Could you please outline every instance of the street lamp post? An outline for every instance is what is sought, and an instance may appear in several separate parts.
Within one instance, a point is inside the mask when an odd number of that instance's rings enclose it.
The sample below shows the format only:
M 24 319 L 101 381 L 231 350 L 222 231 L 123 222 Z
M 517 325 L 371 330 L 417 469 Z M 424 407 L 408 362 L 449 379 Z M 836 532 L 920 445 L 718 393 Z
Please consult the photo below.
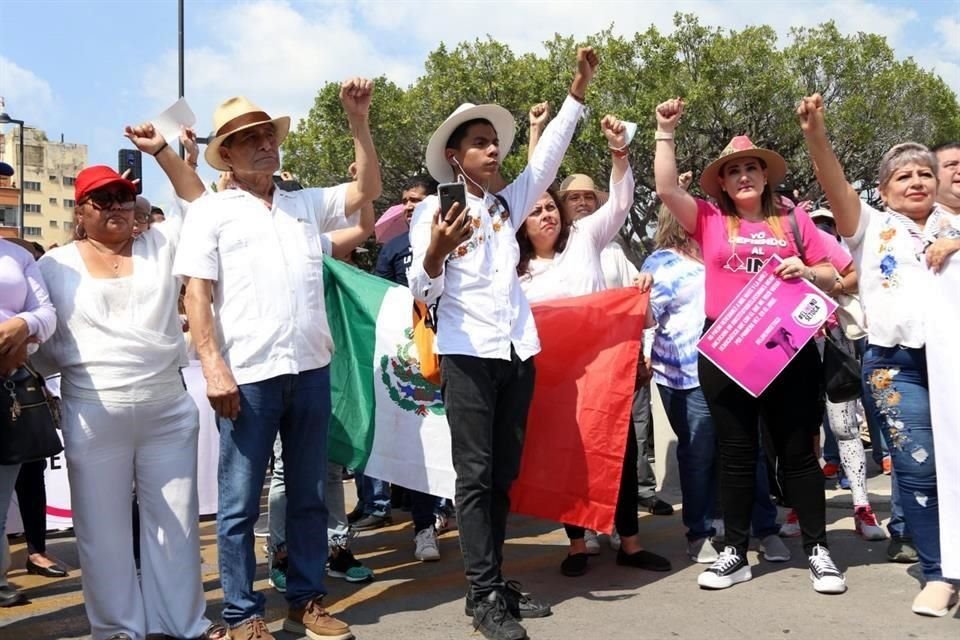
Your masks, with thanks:
M 12 119 L 6 111 L 2 98 L 0 98 L 0 124 L 17 124 L 19 128 L 19 200 L 18 233 L 20 238 L 24 238 L 24 134 L 24 120 Z

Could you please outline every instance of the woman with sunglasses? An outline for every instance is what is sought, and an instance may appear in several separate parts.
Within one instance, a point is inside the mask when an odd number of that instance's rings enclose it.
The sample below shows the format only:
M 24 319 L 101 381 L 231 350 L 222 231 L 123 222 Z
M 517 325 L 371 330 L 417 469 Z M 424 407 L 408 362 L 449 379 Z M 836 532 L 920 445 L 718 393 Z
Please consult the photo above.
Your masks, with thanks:
M 201 579 L 198 528 L 197 465 L 198 412 L 180 376 L 187 357 L 176 307 L 180 283 L 171 275 L 182 219 L 174 216 L 134 236 L 136 187 L 107 166 L 91 166 L 78 173 L 75 186 L 76 241 L 48 252 L 39 263 L 58 314 L 58 328 L 40 352 L 48 367 L 61 371 L 62 427 L 86 609 L 94 640 L 143 640 L 149 633 L 184 639 L 225 639 L 226 629 L 207 620 Z M 192 171 L 150 125 L 127 129 L 127 135 L 141 150 L 154 155 L 168 175 Z M 139 505 L 141 574 L 138 578 L 133 556 L 130 493 L 134 485 Z

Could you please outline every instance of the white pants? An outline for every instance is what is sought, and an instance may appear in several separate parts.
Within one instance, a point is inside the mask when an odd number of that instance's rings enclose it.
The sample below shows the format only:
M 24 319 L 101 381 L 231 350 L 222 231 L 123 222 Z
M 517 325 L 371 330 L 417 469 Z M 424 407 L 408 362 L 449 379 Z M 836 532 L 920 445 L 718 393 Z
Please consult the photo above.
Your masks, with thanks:
M 86 610 L 94 640 L 100 640 L 121 632 L 141 640 L 149 634 L 164 634 L 179 638 L 198 638 L 211 623 L 206 618 L 200 566 L 197 472 L 198 411 L 190 396 L 185 392 L 163 401 L 134 404 L 112 404 L 67 397 L 63 401 L 63 432 Z M 140 524 L 141 578 L 138 583 L 133 554 L 131 497 L 134 483 L 139 504 Z

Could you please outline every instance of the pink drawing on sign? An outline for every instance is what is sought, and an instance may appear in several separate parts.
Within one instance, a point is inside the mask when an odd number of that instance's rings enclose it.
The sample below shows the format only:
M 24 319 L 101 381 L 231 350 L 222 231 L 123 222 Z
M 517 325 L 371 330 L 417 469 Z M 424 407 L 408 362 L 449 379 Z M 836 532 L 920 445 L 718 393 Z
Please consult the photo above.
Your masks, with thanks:
M 781 348 L 789 359 L 800 350 L 794 343 L 792 334 L 785 328 L 781 327 L 770 339 L 765 345 L 767 349 Z

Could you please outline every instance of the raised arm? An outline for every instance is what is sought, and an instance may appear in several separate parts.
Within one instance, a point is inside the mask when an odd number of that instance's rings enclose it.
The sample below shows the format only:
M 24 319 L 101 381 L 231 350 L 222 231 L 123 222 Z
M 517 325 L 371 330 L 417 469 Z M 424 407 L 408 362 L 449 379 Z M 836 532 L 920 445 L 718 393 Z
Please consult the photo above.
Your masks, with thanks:
M 523 223 L 536 201 L 546 190 L 555 179 L 560 165 L 575 131 L 577 123 L 584 109 L 583 104 L 585 92 L 600 62 L 592 47 L 582 47 L 577 51 L 577 69 L 567 97 L 556 116 L 546 127 L 527 166 L 515 180 L 500 193 L 509 203 L 512 223 L 516 229 Z
M 179 156 L 150 122 L 135 126 L 126 126 L 124 135 L 141 151 L 154 157 L 172 184 L 177 196 L 190 203 L 202 196 L 205 190 L 202 182 L 194 169 Z
M 369 112 L 373 88 L 373 81 L 361 78 L 354 78 L 344 82 L 341 87 L 340 99 L 346 113 L 354 143 L 357 177 L 347 190 L 345 208 L 347 213 L 359 210 L 365 203 L 371 203 L 381 195 L 382 185 L 377 155 L 369 128 Z
M 797 113 L 808 151 L 813 162 L 817 179 L 827 198 L 834 216 L 837 230 L 843 236 L 849 238 L 854 236 L 858 228 L 861 208 L 861 202 L 858 194 L 845 178 L 844 172 L 827 136 L 824 119 L 824 105 L 819 93 L 802 99 L 797 109 Z
M 674 134 L 684 109 L 684 104 L 682 98 L 675 98 L 662 103 L 656 107 L 657 129 L 655 136 L 655 150 L 654 167 L 656 191 L 658 196 L 688 233 L 694 233 L 697 223 L 697 201 L 679 184 L 675 148 Z
M 576 223 L 589 232 L 597 250 L 601 250 L 612 240 L 623 225 L 634 200 L 634 178 L 630 169 L 626 147 L 626 129 L 622 122 L 612 115 L 606 115 L 601 122 L 601 128 L 612 156 L 612 166 L 609 190 L 609 199 L 593 214 L 581 219 Z
M 366 203 L 361 207 L 358 221 L 355 225 L 327 233 L 332 247 L 332 256 L 337 259 L 344 259 L 349 256 L 352 251 L 358 247 L 373 234 L 375 224 L 373 203 Z
M 550 114 L 549 102 L 542 102 L 532 106 L 529 112 L 529 123 L 530 127 L 529 131 L 528 150 L 528 163 L 532 160 L 534 152 L 549 118 Z

